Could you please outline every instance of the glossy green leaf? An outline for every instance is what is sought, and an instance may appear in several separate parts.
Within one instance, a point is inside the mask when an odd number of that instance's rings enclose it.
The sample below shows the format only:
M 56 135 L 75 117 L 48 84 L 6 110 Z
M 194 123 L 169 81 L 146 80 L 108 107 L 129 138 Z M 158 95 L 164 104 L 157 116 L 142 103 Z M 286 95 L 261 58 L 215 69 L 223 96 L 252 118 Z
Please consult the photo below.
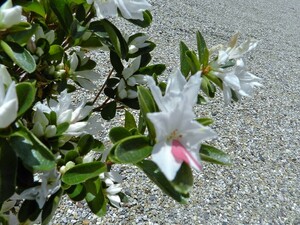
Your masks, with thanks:
M 201 90 L 209 97 L 213 98 L 215 96 L 216 88 L 212 82 L 205 76 L 203 76 L 201 82 Z
M 182 164 L 176 175 L 175 179 L 172 182 L 173 185 L 176 191 L 177 191 L 180 193 L 188 195 L 191 190 L 193 185 L 193 176 L 191 168 L 185 163 L 182 163 Z
M 64 48 L 63 50 L 62 46 L 58 45 L 51 45 L 48 53 L 48 60 L 61 60 L 63 56 L 65 54 L 64 52 Z
M 213 120 L 209 118 L 200 118 L 196 119 L 196 121 L 204 126 L 207 126 L 213 123 Z
M 68 170 L 67 171 L 62 177 L 62 181 L 67 184 L 72 185 L 73 185 L 85 182 L 86 181 L 89 179 L 99 176 L 99 174 L 106 171 L 106 167 L 104 163 L 96 161 L 93 162 L 80 164 L 75 166 Z
M 30 73 L 34 72 L 36 68 L 36 64 L 34 59 L 32 55 L 31 55 L 29 51 L 17 44 L 13 42 L 9 42 L 7 43 L 3 41 L 0 41 L 1 46 L 7 55 L 19 66 L 27 72 Z
M 38 217 L 41 211 L 38 204 L 35 200 L 25 200 L 22 204 L 19 211 L 18 215 L 18 219 L 21 224 L 32 224 L 29 222 L 34 221 L 38 218 Z
M 18 116 L 20 116 L 26 112 L 32 105 L 35 99 L 36 90 L 35 85 L 35 83 L 23 82 L 22 83 L 18 83 L 16 86 L 16 90 L 18 98 L 19 109 L 18 112 Z
M 222 80 L 211 73 L 209 73 L 205 75 L 206 77 L 220 88 L 223 89 L 223 87 Z
M 94 140 L 93 136 L 89 134 L 84 134 L 86 135 L 81 136 L 78 142 L 77 148 L 80 155 L 83 156 L 85 155 L 93 149 L 94 144 Z
M 85 196 L 86 202 L 87 202 L 89 207 L 94 214 L 98 216 L 104 216 L 106 213 L 106 206 L 107 202 L 104 194 L 102 188 L 102 181 L 98 178 L 93 179 L 88 180 L 84 183 L 87 193 L 86 198 Z
M 193 51 L 187 51 L 186 54 L 187 58 L 186 59 L 189 65 L 191 72 L 191 74 L 194 74 L 198 72 L 199 70 L 200 72 L 200 68 L 201 66 L 199 60 L 195 52 Z
M 212 146 L 211 146 L 203 144 L 201 146 L 200 152 L 200 156 L 203 161 L 206 161 L 212 163 L 224 165 L 231 165 L 232 163 L 230 156 L 226 153 Z
M 17 43 L 21 46 L 23 46 L 27 44 L 30 38 L 35 34 L 36 30 L 38 27 L 38 25 L 34 24 L 33 24 L 30 29 L 27 29 L 23 31 L 16 32 L 11 34 L 11 38 Z
M 70 32 L 71 27 L 73 20 L 73 16 L 68 4 L 67 1 L 63 0 L 51 0 L 50 2 L 50 6 L 53 11 L 58 19 L 64 30 Z
M 134 117 L 133 114 L 132 115 L 129 111 L 125 110 L 125 127 L 128 131 L 129 130 L 133 128 L 137 128 L 136 122 Z
M 136 163 L 144 159 L 150 155 L 153 147 L 150 145 L 149 140 L 147 137 L 138 135 L 136 136 L 131 136 L 121 140 L 121 141 L 117 143 L 117 145 L 115 149 L 115 155 L 118 160 L 123 163 Z
M 143 21 L 139 20 L 134 20 L 130 19 L 127 21 L 131 21 L 130 22 L 143 28 L 145 28 L 149 26 L 150 26 L 150 25 L 152 21 L 152 16 L 150 12 L 150 11 L 147 10 L 143 12 L 143 19 L 144 17 Z
M 43 6 L 37 1 L 30 1 L 30 2 L 23 4 L 22 7 L 23 10 L 28 13 L 31 12 L 33 12 L 43 17 L 47 16 L 46 15 L 46 13 Z
M 200 32 L 198 30 L 196 34 L 197 40 L 197 47 L 198 51 L 199 59 L 200 64 L 204 66 L 202 67 L 206 67 L 208 64 L 209 56 L 209 52 L 205 42 L 204 38 Z
M 149 90 L 142 86 L 139 86 L 138 89 L 138 99 L 140 106 L 141 111 L 144 118 L 145 123 L 146 121 L 147 127 L 150 135 L 154 140 L 155 136 L 155 130 L 153 125 L 147 117 L 147 113 L 157 112 L 158 110 L 155 102 Z
M 186 54 L 189 50 L 185 43 L 184 42 L 180 42 L 180 69 L 182 74 L 186 77 L 187 77 L 191 69 L 190 68 L 189 62 L 188 61 L 187 56 Z
M 9 144 L 6 140 L 7 139 L 1 139 L 0 137 L 0 204 L 6 200 L 14 194 L 16 186 L 17 166 L 17 158 L 16 154 Z
M 42 221 L 42 225 L 48 225 L 54 215 L 58 206 L 59 206 L 60 201 L 63 194 L 63 190 L 61 189 L 59 189 L 55 194 L 51 195 L 51 196 L 47 201 L 44 206 L 43 209 L 41 217 Z
M 116 111 L 116 107 L 117 105 L 115 101 L 110 101 L 112 102 L 107 103 L 103 108 L 101 111 L 101 115 L 103 119 L 108 120 L 110 120 L 115 117 Z
M 19 130 L 15 133 L 13 135 L 10 140 L 11 145 L 14 150 L 19 158 L 21 159 L 24 166 L 31 171 L 48 171 L 54 168 L 56 164 L 55 165 L 55 160 L 54 156 L 50 150 L 36 137 L 26 128 L 20 125 Z
M 113 51 L 110 51 L 110 60 L 113 67 L 115 71 L 119 74 L 121 74 L 124 68 L 124 67 L 119 56 L 118 55 L 118 54 Z
M 76 201 L 82 201 L 86 196 L 86 190 L 84 185 L 82 184 L 78 184 L 76 185 L 72 185 L 68 190 L 67 188 L 66 192 L 71 200 Z
M 75 162 L 76 158 L 80 156 L 78 151 L 76 150 L 69 150 L 65 155 L 64 160 L 65 164 L 69 162 L 70 161 Z
M 189 196 L 188 194 L 184 194 L 179 192 L 174 188 L 172 184 L 164 175 L 159 169 L 157 165 L 153 162 L 149 160 L 142 160 L 144 161 L 138 163 L 137 165 L 149 178 L 151 180 L 166 194 L 171 197 L 175 200 L 180 203 L 187 203 L 187 199 Z
M 161 74 L 165 71 L 166 67 L 164 64 L 156 64 L 154 65 L 153 65 L 145 67 L 139 69 L 139 74 L 143 74 L 152 75 L 154 74 L 159 75 Z
M 115 143 L 127 137 L 131 136 L 131 134 L 126 128 L 122 127 L 113 127 L 109 132 L 109 137 L 112 142 Z

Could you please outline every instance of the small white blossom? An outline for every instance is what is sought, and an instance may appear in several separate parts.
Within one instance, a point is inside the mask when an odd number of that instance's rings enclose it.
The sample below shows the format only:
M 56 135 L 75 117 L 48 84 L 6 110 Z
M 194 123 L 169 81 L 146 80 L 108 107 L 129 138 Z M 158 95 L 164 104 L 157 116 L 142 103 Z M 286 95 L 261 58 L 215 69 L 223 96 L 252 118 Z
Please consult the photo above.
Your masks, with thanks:
M 0 8 L 0 30 L 4 30 L 13 26 L 21 22 L 22 20 L 22 7 L 20 6 L 14 6 L 14 8 L 11 0 L 7 0 Z
M 145 0 L 87 0 L 87 3 L 90 4 L 94 3 L 94 6 L 96 10 L 97 16 L 100 18 L 105 18 L 116 17 L 118 14 L 118 9 L 119 9 L 122 16 L 123 17 L 127 19 L 132 19 L 143 20 L 143 12 L 151 8 L 151 5 Z
M 11 123 L 15 121 L 17 117 L 18 107 L 18 100 L 16 91 L 15 82 L 12 81 L 10 76 L 5 66 L 4 66 L 0 64 L 0 129 L 8 127 Z

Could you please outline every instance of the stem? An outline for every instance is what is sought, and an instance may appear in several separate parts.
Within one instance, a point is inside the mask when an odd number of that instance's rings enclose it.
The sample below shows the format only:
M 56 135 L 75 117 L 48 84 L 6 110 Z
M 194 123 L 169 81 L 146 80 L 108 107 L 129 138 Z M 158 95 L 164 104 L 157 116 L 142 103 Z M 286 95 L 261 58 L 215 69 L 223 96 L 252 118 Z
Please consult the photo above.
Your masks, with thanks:
M 108 97 L 99 107 L 93 109 L 93 112 L 99 112 L 104 106 L 111 98 Z
M 110 70 L 109 74 L 106 79 L 100 90 L 97 94 L 95 98 L 92 103 L 94 106 L 94 104 L 97 100 L 104 89 L 105 86 L 107 81 L 111 76 L 114 70 L 115 69 L 111 69 L 111 72 Z

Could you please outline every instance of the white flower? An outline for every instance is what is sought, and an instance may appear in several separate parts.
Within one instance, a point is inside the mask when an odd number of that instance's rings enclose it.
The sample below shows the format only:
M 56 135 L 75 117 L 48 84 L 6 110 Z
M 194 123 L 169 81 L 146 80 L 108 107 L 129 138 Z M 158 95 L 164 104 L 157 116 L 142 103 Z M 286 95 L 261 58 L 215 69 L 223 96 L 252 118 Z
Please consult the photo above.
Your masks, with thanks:
M 87 62 L 88 58 L 84 58 L 83 54 L 80 54 L 83 52 L 78 52 L 76 55 L 75 51 L 70 57 L 70 67 L 69 74 L 72 75 L 73 80 L 78 83 L 79 83 L 79 85 L 88 90 L 94 90 L 96 87 L 96 85 L 92 82 L 98 80 L 100 76 L 97 72 L 90 70 L 76 71 L 77 67 L 78 67 L 79 61 L 78 57 L 80 57 L 81 64 L 85 64 Z
M 11 27 L 21 22 L 22 18 L 22 7 L 20 6 L 14 6 L 14 8 L 11 0 L 7 0 L 0 8 L 0 30 L 6 29 Z
M 60 178 L 60 173 L 55 169 L 53 169 L 53 170 L 45 172 L 41 174 L 39 174 L 40 185 L 30 188 L 27 189 L 20 194 L 20 199 L 34 200 L 38 203 L 40 210 L 44 205 L 48 198 L 49 197 L 54 194 L 59 190 L 61 185 Z
M 71 105 L 71 94 L 67 94 L 66 90 L 62 92 L 57 101 L 50 99 L 49 104 L 43 104 L 39 102 L 33 107 L 37 110 L 34 115 L 33 122 L 38 125 L 34 125 L 33 132 L 38 136 L 48 135 L 46 137 L 54 136 L 54 130 L 56 129 L 53 125 L 49 126 L 49 122 L 45 115 L 41 115 L 44 113 L 50 114 L 51 112 L 55 112 L 57 118 L 55 126 L 57 126 L 63 123 L 68 123 L 69 125 L 68 129 L 63 133 L 63 137 L 60 138 L 61 144 L 66 142 L 73 136 L 79 136 L 85 132 L 84 130 L 88 123 L 88 121 L 81 121 L 89 115 L 93 108 L 92 106 L 86 106 L 83 100 L 75 110 Z
M 179 70 L 168 78 L 167 88 L 164 97 L 159 88 L 155 85 L 153 80 L 149 78 L 149 86 L 153 96 L 161 112 L 149 113 L 147 115 L 150 120 L 153 124 L 156 132 L 156 143 L 154 146 L 152 153 L 152 159 L 164 174 L 168 180 L 173 181 L 182 163 L 184 162 L 197 170 L 201 170 L 200 158 L 199 153 L 201 142 L 209 138 L 212 138 L 216 136 L 215 132 L 209 128 L 203 126 L 194 120 L 195 116 L 192 110 L 192 108 L 196 102 L 197 97 L 200 87 L 201 80 L 200 77 L 200 72 L 191 77 L 188 82 L 185 79 Z
M 170 75 L 169 79 L 168 79 L 165 93 L 164 97 L 159 87 L 156 86 L 154 81 L 152 77 L 148 76 L 148 85 L 157 104 L 160 110 L 165 111 L 173 110 L 175 103 L 182 101 L 182 95 L 186 96 L 185 108 L 186 106 L 190 110 L 195 105 L 197 101 L 197 97 L 199 90 L 201 82 L 200 72 L 199 72 L 192 76 L 190 78 L 187 82 L 185 78 L 181 73 L 178 68 L 175 73 Z
M 151 44 L 147 42 L 149 38 L 149 36 L 145 34 L 141 33 L 134 35 L 134 38 L 130 40 L 128 35 L 124 34 L 124 37 L 125 39 L 128 43 L 129 53 L 132 54 L 136 53 L 139 49 L 144 48 L 150 45 Z
M 120 191 L 121 193 L 122 188 L 120 183 L 122 182 L 123 178 L 120 174 L 114 171 L 110 171 L 110 172 L 101 173 L 99 176 L 101 180 L 105 182 L 107 188 L 105 189 L 106 195 L 112 205 L 118 208 L 120 207 L 121 200 L 118 194 Z
M 16 92 L 15 82 L 12 81 L 10 76 L 7 70 L 6 71 L 6 67 L 0 64 L 0 129 L 8 127 L 17 117 L 18 105 L 18 100 Z
M 122 16 L 127 19 L 132 19 L 143 20 L 143 11 L 150 9 L 151 5 L 145 0 L 87 0 L 87 3 L 90 4 L 94 3 L 94 6 L 96 10 L 97 16 L 100 18 L 105 18 L 116 17 L 118 14 L 118 9 L 119 9 Z
M 246 70 L 245 62 L 241 59 L 237 59 L 239 60 L 236 60 L 236 67 L 232 71 L 221 73 L 223 72 L 215 72 L 214 74 L 223 80 L 223 89 L 224 101 L 226 105 L 230 104 L 232 96 L 231 90 L 233 90 L 236 94 L 239 99 L 243 96 L 247 97 L 251 97 L 253 94 L 253 88 L 256 86 L 264 86 L 258 82 L 262 81 L 260 80 L 262 79 L 252 74 Z
M 126 69 L 125 67 L 123 71 L 122 72 L 123 79 L 122 77 L 117 88 L 118 92 L 118 96 L 122 99 L 127 98 L 135 98 L 137 97 L 137 93 L 136 91 L 129 88 L 126 86 L 132 87 L 136 86 L 138 84 L 146 84 L 147 82 L 147 78 L 145 75 L 139 74 L 135 74 L 133 73 L 137 72 L 140 66 L 141 57 L 139 55 Z

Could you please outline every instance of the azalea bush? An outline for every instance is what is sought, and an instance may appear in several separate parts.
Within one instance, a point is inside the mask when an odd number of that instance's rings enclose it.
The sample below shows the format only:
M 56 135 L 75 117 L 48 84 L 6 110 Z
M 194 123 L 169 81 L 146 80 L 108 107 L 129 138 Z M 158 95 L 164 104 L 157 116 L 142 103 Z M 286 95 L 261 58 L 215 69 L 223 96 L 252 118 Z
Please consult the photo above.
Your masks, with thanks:
M 180 61 L 177 69 L 170 74 L 165 73 L 166 64 L 153 64 L 151 53 L 156 46 L 149 35 L 143 32 L 131 33 L 116 26 L 116 16 L 119 25 L 125 19 L 127 24 L 142 28 L 149 27 L 152 21 L 151 6 L 146 0 L 111 0 L 107 1 L 95 0 L 23 0 L 15 1 L 7 0 L 0 6 L 0 187 L 0 224 L 30 224 L 37 220 L 46 225 L 50 221 L 63 196 L 67 195 L 72 201 L 85 201 L 92 212 L 99 216 L 105 216 L 108 205 L 120 208 L 127 197 L 122 191 L 122 175 L 116 170 L 115 165 L 122 164 L 130 164 L 139 168 L 166 194 L 180 203 L 187 202 L 193 183 L 192 168 L 199 172 L 202 168 L 202 161 L 226 165 L 231 163 L 229 156 L 222 151 L 204 142 L 218 136 L 209 126 L 213 121 L 209 118 L 199 118 L 193 111 L 195 105 L 209 103 L 217 91 L 223 91 L 225 105 L 240 100 L 242 96 L 251 96 L 254 86 L 260 86 L 260 79 L 247 70 L 243 55 L 257 46 L 257 41 L 250 39 L 239 45 L 236 33 L 227 44 L 209 48 L 200 32 L 196 32 L 195 39 L 198 49 L 191 49 L 184 43 L 180 42 Z M 123 115 L 123 122 L 116 127 L 111 127 L 108 134 L 111 143 L 103 143 L 99 135 L 92 134 L 91 129 L 101 132 L 101 120 L 113 120 L 118 111 Z M 94 70 L 99 62 L 90 57 L 90 50 L 108 53 L 109 60 L 103 59 L 110 71 L 107 75 Z M 77 104 L 71 99 L 79 93 L 79 87 L 95 95 L 91 101 L 83 98 Z

